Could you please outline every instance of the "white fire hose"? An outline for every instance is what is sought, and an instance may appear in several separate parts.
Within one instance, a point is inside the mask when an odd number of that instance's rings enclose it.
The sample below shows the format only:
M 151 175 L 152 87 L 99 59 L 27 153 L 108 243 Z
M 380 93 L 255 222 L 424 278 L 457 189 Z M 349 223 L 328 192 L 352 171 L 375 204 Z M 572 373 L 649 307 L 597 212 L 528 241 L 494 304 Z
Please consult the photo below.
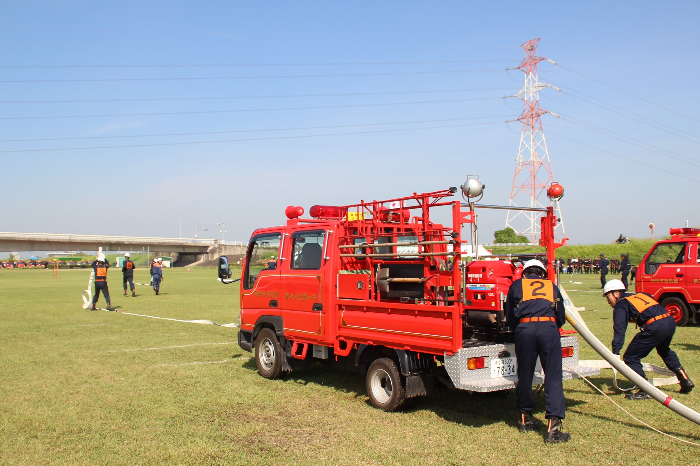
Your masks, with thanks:
M 566 319 L 591 347 L 615 369 L 621 373 L 638 387 L 661 404 L 694 423 L 700 425 L 700 413 L 697 412 L 687 407 L 660 390 L 639 375 L 615 355 L 604 345 L 595 336 L 588 328 L 569 298 L 567 296 L 564 300 L 566 311 Z

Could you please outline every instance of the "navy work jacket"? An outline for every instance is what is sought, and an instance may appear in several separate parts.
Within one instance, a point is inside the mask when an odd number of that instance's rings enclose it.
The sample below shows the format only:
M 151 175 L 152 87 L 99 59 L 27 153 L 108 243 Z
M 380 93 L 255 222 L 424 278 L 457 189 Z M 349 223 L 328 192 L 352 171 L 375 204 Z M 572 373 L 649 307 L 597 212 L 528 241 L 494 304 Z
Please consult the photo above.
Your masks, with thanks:
M 666 309 L 659 304 L 647 293 L 623 293 L 613 309 L 613 321 L 614 337 L 612 343 L 612 350 L 614 354 L 619 354 L 624 344 L 628 322 L 636 321 L 637 326 L 644 327 L 648 320 L 667 313 Z
M 533 273 L 523 279 L 519 279 L 513 282 L 508 291 L 505 307 L 507 323 L 510 328 L 515 329 L 523 317 L 554 317 L 558 328 L 566 322 L 564 304 L 558 288 L 549 280 L 541 278 Z

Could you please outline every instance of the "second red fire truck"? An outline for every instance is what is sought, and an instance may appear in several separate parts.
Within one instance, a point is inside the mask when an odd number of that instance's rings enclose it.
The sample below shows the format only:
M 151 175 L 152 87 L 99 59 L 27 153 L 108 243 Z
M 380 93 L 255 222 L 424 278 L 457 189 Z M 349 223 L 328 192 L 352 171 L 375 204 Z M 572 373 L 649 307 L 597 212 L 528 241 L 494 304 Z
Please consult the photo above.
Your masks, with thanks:
M 343 206 L 313 206 L 305 219 L 303 207 L 287 207 L 287 225 L 256 230 L 249 243 L 240 281 L 241 322 L 237 341 L 243 349 L 254 352 L 258 372 L 271 380 L 316 361 L 365 374 L 368 397 L 374 406 L 389 412 L 401 408 L 407 400 L 428 394 L 438 382 L 456 389 L 484 392 L 512 389 L 517 381 L 513 331 L 505 323 L 504 304 L 510 284 L 522 274 L 522 262 L 529 257 L 502 257 L 498 260 L 462 261 L 462 252 L 468 241 L 461 236 L 464 224 L 471 228 L 473 249 L 477 251 L 476 212 L 482 209 L 508 209 L 474 203 L 484 187 L 472 177 L 461 189 L 465 201 L 457 199 L 458 188 Z M 547 265 L 549 277 L 554 277 L 555 249 L 564 244 L 555 242 L 554 231 L 557 221 L 553 208 L 520 208 L 541 215 L 541 243 L 547 254 L 539 258 Z M 567 366 L 584 375 L 598 374 L 600 370 L 578 366 L 578 339 L 574 336 L 562 336 L 564 379 L 577 377 Z M 219 276 L 223 282 L 232 282 L 227 257 L 220 257 Z M 450 221 L 446 226 L 433 220 L 436 210 Z M 553 197 L 561 196 L 561 186 L 555 184 L 548 192 Z M 544 378 L 539 364 L 534 383 L 541 384 Z

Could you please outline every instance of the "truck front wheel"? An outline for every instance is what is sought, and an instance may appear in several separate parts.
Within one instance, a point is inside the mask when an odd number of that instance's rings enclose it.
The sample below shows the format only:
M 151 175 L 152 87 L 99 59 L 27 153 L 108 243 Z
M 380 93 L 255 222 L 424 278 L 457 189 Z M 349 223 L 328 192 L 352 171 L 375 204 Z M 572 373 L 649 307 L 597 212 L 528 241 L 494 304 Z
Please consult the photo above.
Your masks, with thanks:
M 255 341 L 255 355 L 256 363 L 259 373 L 264 377 L 270 379 L 276 379 L 282 377 L 282 349 L 274 332 L 268 328 L 264 328 L 259 333 Z
M 670 297 L 665 299 L 660 303 L 674 319 L 676 322 L 677 326 L 683 326 L 687 324 L 689 320 L 689 312 L 687 306 L 683 300 L 675 297 Z
M 388 358 L 381 358 L 374 361 L 370 366 L 367 373 L 366 382 L 366 387 L 371 404 L 377 408 L 389 412 L 399 409 L 405 403 L 405 388 L 402 382 L 400 373 L 394 361 Z

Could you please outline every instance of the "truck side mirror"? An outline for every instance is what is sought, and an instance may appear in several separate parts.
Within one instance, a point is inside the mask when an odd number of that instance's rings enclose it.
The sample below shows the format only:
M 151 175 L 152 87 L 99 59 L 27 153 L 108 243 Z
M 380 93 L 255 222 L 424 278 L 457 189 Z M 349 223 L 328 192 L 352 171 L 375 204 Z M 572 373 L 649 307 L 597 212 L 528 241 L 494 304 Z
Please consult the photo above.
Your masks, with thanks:
M 219 259 L 218 271 L 218 275 L 220 279 L 229 279 L 232 274 L 229 267 L 228 261 L 226 256 L 221 256 Z

